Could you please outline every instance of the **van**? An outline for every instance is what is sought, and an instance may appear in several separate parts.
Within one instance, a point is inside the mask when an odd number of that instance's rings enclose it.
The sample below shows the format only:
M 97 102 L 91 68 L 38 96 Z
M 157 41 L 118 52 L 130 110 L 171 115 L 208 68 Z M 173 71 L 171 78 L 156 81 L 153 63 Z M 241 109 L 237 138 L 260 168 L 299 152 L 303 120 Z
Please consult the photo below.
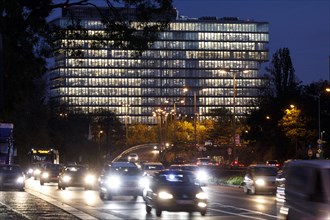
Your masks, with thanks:
M 284 201 L 277 202 L 278 209 L 277 212 L 278 219 L 293 219 L 297 220 L 302 219 L 329 219 L 330 213 L 330 161 L 328 160 L 296 160 L 298 161 L 293 161 L 288 164 L 285 177 Z

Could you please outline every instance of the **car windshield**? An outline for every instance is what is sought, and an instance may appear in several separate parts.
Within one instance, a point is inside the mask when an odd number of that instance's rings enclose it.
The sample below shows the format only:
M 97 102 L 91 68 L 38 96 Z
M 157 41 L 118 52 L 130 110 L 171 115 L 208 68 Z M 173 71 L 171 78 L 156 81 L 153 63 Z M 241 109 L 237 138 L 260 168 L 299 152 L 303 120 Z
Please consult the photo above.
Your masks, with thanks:
M 0 166 L 0 172 L 21 172 L 21 171 L 20 167 L 16 166 Z
M 87 171 L 87 168 L 85 167 L 77 166 L 73 166 L 71 167 L 67 167 L 66 166 L 65 171 L 72 172 L 82 172 Z
M 144 170 L 161 170 L 165 168 L 161 165 L 145 165 L 144 168 Z
M 195 184 L 195 179 L 194 175 L 189 174 L 175 173 L 161 173 L 163 174 L 159 174 L 156 179 L 162 184 L 171 185 L 191 185 Z
M 136 167 L 112 167 L 107 171 L 108 175 L 109 173 L 114 174 L 129 176 L 140 175 L 141 173 L 140 169 Z
M 276 176 L 277 174 L 277 169 L 275 168 L 262 167 L 258 167 L 257 169 L 256 167 L 254 171 L 256 176 Z

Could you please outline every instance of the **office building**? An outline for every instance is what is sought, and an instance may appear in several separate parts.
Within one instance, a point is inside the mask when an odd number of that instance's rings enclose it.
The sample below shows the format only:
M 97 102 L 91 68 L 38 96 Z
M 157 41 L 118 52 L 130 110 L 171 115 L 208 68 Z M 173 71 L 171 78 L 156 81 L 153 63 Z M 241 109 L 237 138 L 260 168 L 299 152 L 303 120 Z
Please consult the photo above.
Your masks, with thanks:
M 153 115 L 156 109 L 161 109 L 168 112 L 174 109 L 178 116 L 185 116 L 192 117 L 196 112 L 201 118 L 210 116 L 210 110 L 224 107 L 236 113 L 237 117 L 244 116 L 252 109 L 257 107 L 252 103 L 259 95 L 259 89 L 264 86 L 265 80 L 259 75 L 262 63 L 268 61 L 269 26 L 267 22 L 259 22 L 248 20 L 241 20 L 235 17 L 219 18 L 214 17 L 190 18 L 175 14 L 168 30 L 159 33 L 159 38 L 150 49 L 144 52 L 141 57 L 135 57 L 131 55 L 133 51 L 92 47 L 90 40 L 59 39 L 60 47 L 56 49 L 56 56 L 54 66 L 49 76 L 50 82 L 50 99 L 57 111 L 76 112 L 82 112 L 88 114 L 98 114 L 104 110 L 113 112 L 122 120 L 128 117 L 130 123 L 154 124 L 158 122 Z M 104 30 L 99 16 L 93 12 L 94 8 L 72 7 L 62 12 L 62 16 L 52 21 L 62 29 L 66 29 L 72 20 L 67 11 L 79 16 L 81 24 L 91 35 L 95 32 Z M 67 50 L 74 45 L 80 48 L 83 56 L 79 58 L 68 56 Z

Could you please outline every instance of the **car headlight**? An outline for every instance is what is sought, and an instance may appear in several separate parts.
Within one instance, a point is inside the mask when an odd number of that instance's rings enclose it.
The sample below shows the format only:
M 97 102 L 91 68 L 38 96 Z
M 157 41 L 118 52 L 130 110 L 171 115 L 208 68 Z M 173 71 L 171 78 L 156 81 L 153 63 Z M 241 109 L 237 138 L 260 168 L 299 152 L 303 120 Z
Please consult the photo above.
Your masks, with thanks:
M 94 183 L 96 180 L 95 176 L 90 174 L 86 176 L 85 179 L 85 183 L 88 184 L 94 184 Z
M 173 195 L 164 191 L 162 191 L 158 193 L 158 197 L 161 199 L 168 200 L 168 199 L 172 199 L 173 197 Z
M 108 187 L 111 188 L 116 188 L 120 186 L 121 185 L 121 181 L 119 177 L 120 176 L 110 176 L 108 177 L 106 182 Z
M 45 179 L 49 177 L 49 173 L 45 172 L 43 173 L 42 174 L 42 178 L 46 178 Z
M 21 176 L 17 178 L 16 182 L 21 184 L 22 183 L 24 182 L 24 178 L 25 177 Z
M 208 174 L 204 171 L 199 171 L 197 174 L 197 179 L 202 181 L 206 181 L 208 178 Z
M 71 179 L 71 177 L 67 175 L 63 176 L 63 181 L 65 182 L 69 182 Z
M 27 173 L 30 174 L 31 174 L 35 171 L 31 168 L 29 169 L 28 169 Z
M 207 199 L 207 194 L 205 192 L 201 192 L 196 194 L 196 198 L 204 200 Z
M 265 185 L 265 183 L 264 179 L 258 179 L 255 181 L 256 185 L 263 186 Z
M 36 169 L 34 172 L 35 175 L 39 175 L 41 172 L 41 170 L 40 169 Z

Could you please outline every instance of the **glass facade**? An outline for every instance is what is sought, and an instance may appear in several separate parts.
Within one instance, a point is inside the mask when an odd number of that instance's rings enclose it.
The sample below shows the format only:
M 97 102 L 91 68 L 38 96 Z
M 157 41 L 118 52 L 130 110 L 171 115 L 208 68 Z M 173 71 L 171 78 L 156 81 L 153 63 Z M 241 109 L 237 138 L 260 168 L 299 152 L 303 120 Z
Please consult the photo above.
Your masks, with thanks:
M 129 115 L 128 123 L 136 123 L 153 124 L 157 122 L 152 113 L 156 108 L 161 108 L 167 111 L 175 110 L 179 115 L 194 116 L 194 105 L 200 117 L 206 117 L 210 115 L 210 110 L 224 107 L 234 112 L 238 117 L 246 115 L 252 109 L 257 107 L 252 103 L 259 95 L 259 89 L 265 85 L 265 81 L 259 74 L 261 63 L 268 61 L 268 53 L 269 31 L 267 22 L 246 21 L 235 19 L 217 19 L 207 18 L 191 19 L 178 17 L 170 23 L 170 28 L 159 34 L 159 38 L 150 49 L 142 53 L 141 57 L 136 57 L 132 55 L 134 51 L 114 49 L 107 47 L 101 49 L 93 47 L 91 40 L 59 39 L 59 46 L 56 50 L 54 67 L 50 73 L 50 99 L 58 111 L 81 112 L 88 114 L 96 114 L 102 110 L 110 110 L 123 120 Z M 102 33 L 103 25 L 97 18 L 88 16 L 81 19 L 81 25 L 88 30 L 88 34 Z M 53 21 L 64 29 L 70 24 L 70 18 L 63 16 Z M 73 47 L 79 48 L 83 55 L 79 58 L 73 58 L 68 55 L 68 49 Z M 185 93 L 184 88 L 189 89 Z M 179 103 L 182 99 L 185 103 Z

